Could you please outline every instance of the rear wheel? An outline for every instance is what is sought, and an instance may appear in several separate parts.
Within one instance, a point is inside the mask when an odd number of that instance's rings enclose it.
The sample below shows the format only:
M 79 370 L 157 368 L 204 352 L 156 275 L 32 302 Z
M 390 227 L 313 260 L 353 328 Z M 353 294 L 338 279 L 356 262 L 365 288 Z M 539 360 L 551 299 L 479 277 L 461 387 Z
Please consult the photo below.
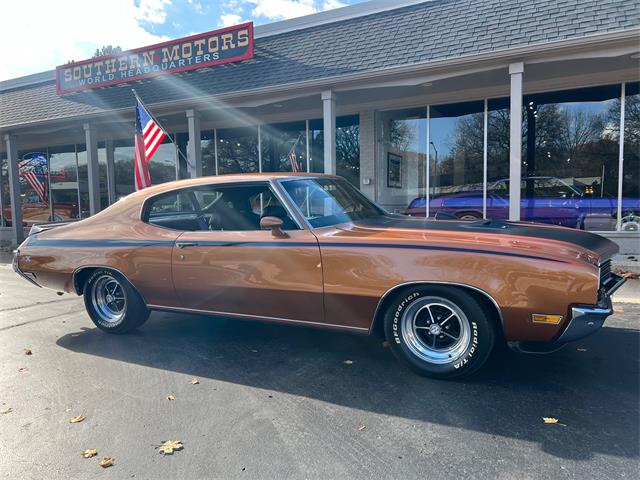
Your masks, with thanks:
M 142 325 L 148 318 L 149 312 L 141 297 L 132 285 L 119 273 L 105 269 L 97 269 L 89 278 L 84 288 L 84 300 L 86 309 L 94 324 L 100 329 L 109 333 L 126 333 Z
M 472 221 L 477 220 L 482 218 L 482 214 L 475 212 L 462 212 L 455 215 L 461 220 L 468 221 Z
M 491 318 L 473 296 L 459 289 L 439 286 L 429 287 L 421 286 L 406 290 L 391 303 L 385 314 L 385 335 L 395 355 L 419 374 L 435 378 L 452 378 L 465 376 L 471 374 L 480 368 L 488 358 L 495 341 L 495 329 Z

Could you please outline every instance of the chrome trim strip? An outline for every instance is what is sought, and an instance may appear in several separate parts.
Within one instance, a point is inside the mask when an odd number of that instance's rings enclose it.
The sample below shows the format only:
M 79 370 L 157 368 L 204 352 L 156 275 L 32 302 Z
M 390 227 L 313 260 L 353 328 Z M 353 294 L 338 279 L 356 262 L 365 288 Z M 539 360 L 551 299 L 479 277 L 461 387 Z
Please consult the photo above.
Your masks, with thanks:
M 290 319 L 278 317 L 260 316 L 226 312 L 179 307 L 175 307 L 147 304 L 147 307 L 152 310 L 169 311 L 209 315 L 213 316 L 217 315 L 243 319 L 268 321 L 278 323 L 295 324 L 336 329 L 361 332 L 364 333 L 369 331 L 369 328 L 359 327 L 355 327 L 325 323 Z
M 496 308 L 503 331 L 504 333 L 504 319 L 500 307 L 494 298 L 488 293 L 474 286 L 461 283 L 441 281 L 429 281 L 425 280 L 423 281 L 414 281 L 402 283 L 388 289 L 381 297 L 374 313 L 374 317 L 369 328 L 369 333 L 372 333 L 380 307 L 384 300 L 392 293 L 399 288 L 411 285 L 449 285 L 472 289 L 488 298 Z

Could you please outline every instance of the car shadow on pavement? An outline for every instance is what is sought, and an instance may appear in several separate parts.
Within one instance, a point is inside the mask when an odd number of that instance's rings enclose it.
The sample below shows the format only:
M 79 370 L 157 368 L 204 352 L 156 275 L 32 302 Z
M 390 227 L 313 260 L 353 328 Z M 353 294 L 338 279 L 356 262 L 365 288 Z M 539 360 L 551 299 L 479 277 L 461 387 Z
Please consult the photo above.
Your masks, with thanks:
M 536 443 L 547 453 L 566 459 L 585 460 L 601 454 L 634 458 L 639 456 L 639 357 L 640 331 L 606 326 L 598 334 L 550 355 L 522 355 L 499 349 L 480 372 L 470 379 L 454 381 L 437 381 L 417 376 L 398 362 L 380 340 L 370 337 L 246 321 L 162 313 L 155 313 L 140 330 L 128 335 L 108 335 L 92 327 L 60 337 L 57 345 L 71 351 L 171 371 L 315 399 L 357 409 Z M 542 417 L 557 417 L 563 425 L 544 425 Z M 465 441 L 461 435 L 461 448 Z

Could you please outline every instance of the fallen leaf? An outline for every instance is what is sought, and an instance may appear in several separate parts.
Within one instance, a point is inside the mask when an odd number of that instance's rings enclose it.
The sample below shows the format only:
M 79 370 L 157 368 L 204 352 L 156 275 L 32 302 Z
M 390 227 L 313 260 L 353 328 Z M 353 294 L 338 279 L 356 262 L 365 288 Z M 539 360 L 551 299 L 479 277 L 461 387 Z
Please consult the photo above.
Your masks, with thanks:
M 69 421 L 69 423 L 79 423 L 87 418 L 81 415 L 77 415 L 79 416 L 72 417 Z
M 175 399 L 175 397 L 173 395 L 169 395 L 165 398 L 170 401 L 176 400 Z
M 191 384 L 195 385 L 198 384 L 199 384 L 199 380 L 196 378 L 194 376 L 191 380 Z
M 22 373 L 23 372 L 27 371 L 28 370 L 27 367 L 20 367 L 18 370 L 18 372 Z
M 84 458 L 90 458 L 97 455 L 98 454 L 98 450 L 96 449 L 87 449 L 81 453 L 81 456 Z
M 618 306 L 614 306 L 613 308 L 613 312 L 616 313 L 624 313 L 624 309 L 622 307 Z
M 625 278 L 632 279 L 638 279 L 640 278 L 640 274 L 635 272 L 628 271 L 617 268 L 616 268 L 612 270 L 612 272 Z
M 25 348 L 24 350 L 24 354 L 27 355 L 32 355 L 32 350 L 29 348 Z
M 357 431 L 362 431 L 366 429 L 366 426 L 364 425 L 360 425 L 359 427 L 358 425 Z
M 558 419 L 557 418 L 549 417 L 542 417 L 545 424 L 552 424 L 565 427 L 568 425 L 561 423 L 560 423 Z
M 110 457 L 103 457 L 99 463 L 99 464 L 102 468 L 106 468 L 110 467 L 114 465 L 114 459 Z
M 588 350 L 585 348 L 577 348 L 577 351 L 581 352 L 585 352 Z
M 160 453 L 165 454 L 173 454 L 174 451 L 181 450 L 183 449 L 183 444 L 178 440 L 169 440 L 163 442 L 158 448 Z
M 7 408 L 2 410 L 0 410 L 0 414 L 7 414 L 12 412 L 12 408 L 10 407 Z
M 350 360 L 345 360 L 343 363 L 347 365 L 351 365 L 354 364 L 354 361 Z

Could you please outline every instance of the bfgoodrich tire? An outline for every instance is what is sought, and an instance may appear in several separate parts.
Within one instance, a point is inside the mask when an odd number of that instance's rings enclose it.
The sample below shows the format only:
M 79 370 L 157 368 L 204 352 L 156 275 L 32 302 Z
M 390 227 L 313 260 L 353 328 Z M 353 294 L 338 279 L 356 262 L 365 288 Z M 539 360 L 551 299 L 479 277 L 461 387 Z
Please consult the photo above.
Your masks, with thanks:
M 394 354 L 416 372 L 424 376 L 443 379 L 467 376 L 478 370 L 489 357 L 495 341 L 495 327 L 489 315 L 473 296 L 458 288 L 439 286 L 423 286 L 405 290 L 392 301 L 385 313 L 384 320 L 385 334 Z
M 95 325 L 105 332 L 118 334 L 127 333 L 139 327 L 148 319 L 149 311 L 138 293 L 125 277 L 118 273 L 107 269 L 97 269 L 89 278 L 84 287 L 84 301 L 87 312 Z

